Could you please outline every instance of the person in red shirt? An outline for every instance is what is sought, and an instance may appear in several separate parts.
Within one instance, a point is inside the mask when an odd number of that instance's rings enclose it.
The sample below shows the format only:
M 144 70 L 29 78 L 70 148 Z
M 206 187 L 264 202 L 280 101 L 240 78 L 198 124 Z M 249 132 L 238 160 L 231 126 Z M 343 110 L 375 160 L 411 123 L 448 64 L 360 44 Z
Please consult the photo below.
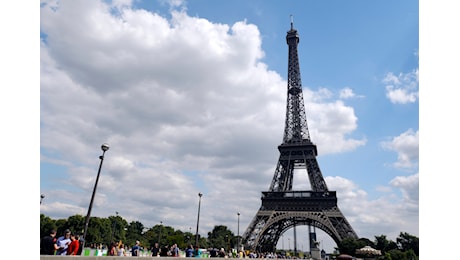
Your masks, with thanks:
M 80 244 L 79 241 L 79 236 L 73 233 L 72 233 L 70 237 L 71 238 L 71 242 L 68 247 L 67 254 L 68 255 L 77 255 Z

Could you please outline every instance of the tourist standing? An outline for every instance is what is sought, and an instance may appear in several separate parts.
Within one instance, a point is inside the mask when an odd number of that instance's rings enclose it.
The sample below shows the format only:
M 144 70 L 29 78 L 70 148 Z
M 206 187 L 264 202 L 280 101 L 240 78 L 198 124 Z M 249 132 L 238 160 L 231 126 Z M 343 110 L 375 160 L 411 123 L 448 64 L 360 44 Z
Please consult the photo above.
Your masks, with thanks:
M 58 248 L 56 252 L 56 255 L 66 255 L 67 253 L 68 247 L 71 242 L 70 235 L 71 235 L 71 231 L 68 229 L 67 228 L 64 232 L 64 235 L 60 237 L 56 240 L 56 244 Z
M 131 251 L 131 255 L 134 256 L 139 256 L 140 254 L 140 241 L 136 241 L 136 244 L 132 247 Z
M 68 247 L 67 254 L 68 255 L 78 255 L 78 251 L 80 246 L 79 240 L 79 236 L 72 233 L 70 236 L 71 242 Z
M 159 255 L 160 250 L 159 245 L 160 244 L 156 243 L 155 242 L 154 247 L 151 248 L 152 257 L 158 257 Z
M 49 235 L 46 236 L 41 239 L 40 244 L 40 255 L 54 255 L 56 250 L 58 249 L 57 245 L 56 244 L 56 230 L 52 229 L 51 228 Z
M 118 256 L 126 256 L 126 254 L 124 246 L 121 242 L 118 247 Z
M 186 258 L 187 257 L 193 257 L 193 247 L 190 243 L 185 251 Z

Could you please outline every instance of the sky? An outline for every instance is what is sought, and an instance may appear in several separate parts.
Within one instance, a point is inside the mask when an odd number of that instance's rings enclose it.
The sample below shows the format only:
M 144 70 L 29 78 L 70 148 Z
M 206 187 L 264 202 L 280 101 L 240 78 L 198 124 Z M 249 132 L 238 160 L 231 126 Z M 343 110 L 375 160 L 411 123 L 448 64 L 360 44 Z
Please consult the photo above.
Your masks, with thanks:
M 110 148 L 105 155 L 91 216 L 107 217 L 118 213 L 129 222 L 138 220 L 148 228 L 160 223 L 185 231 L 196 230 L 198 195 L 201 191 L 199 234 L 205 235 L 217 225 L 225 225 L 237 235 L 239 211 L 239 231 L 241 236 L 261 205 L 260 194 L 269 188 L 279 156 L 277 147 L 282 141 L 286 107 L 287 47 L 285 37 L 292 21 L 300 36 L 298 50 L 307 119 L 312 140 L 318 147 L 318 162 L 329 189 L 337 191 L 338 206 L 359 236 L 373 240 L 374 236 L 385 235 L 394 241 L 401 231 L 419 236 L 419 9 L 417 1 L 286 1 L 41 1 L 40 14 L 40 193 L 45 195 L 39 212 L 53 218 L 64 218 L 77 214 L 86 215 L 99 163 L 101 143 L 108 143 Z M 294 180 L 294 190 L 310 190 L 306 171 L 297 171 Z M 308 249 L 306 226 L 297 228 L 297 250 Z M 277 246 L 294 249 L 293 231 L 287 231 Z M 332 252 L 334 245 L 332 239 L 317 232 L 326 252 Z
M 291 20 L 300 37 L 298 48 L 305 107 L 311 139 L 317 145 L 319 166 L 329 189 L 337 192 L 338 206 L 358 235 L 372 240 L 381 234 L 394 241 L 401 231 L 420 237 L 419 160 L 419 1 L 400 1 L 246 1 L 210 0 L 180 1 L 42 1 L 29 39 L 8 45 L 20 49 L 31 40 L 36 59 L 21 66 L 32 67 L 31 76 L 6 75 L 7 80 L 38 80 L 26 96 L 20 87 L 16 96 L 31 107 L 24 115 L 33 117 L 24 127 L 11 128 L 10 133 L 20 138 L 5 138 L 14 156 L 5 162 L 11 167 L 30 166 L 32 187 L 27 189 L 45 196 L 40 206 L 32 204 L 40 213 L 53 218 L 66 218 L 75 214 L 86 215 L 100 161 L 101 143 L 108 143 L 110 148 L 105 154 L 91 216 L 111 217 L 117 212 L 129 222 L 138 220 L 148 228 L 161 223 L 176 229 L 196 232 L 198 200 L 201 192 L 199 233 L 204 236 L 217 225 L 226 225 L 233 233 L 242 235 L 261 205 L 261 191 L 267 191 L 273 177 L 279 154 L 277 147 L 282 143 L 286 106 L 288 48 L 285 39 Z M 435 41 L 435 45 L 425 44 L 425 50 L 436 47 L 438 56 L 428 52 L 426 56 L 435 60 L 428 68 L 437 70 L 440 60 L 456 53 L 444 50 L 455 45 L 455 41 Z M 295 171 L 294 190 L 308 190 L 310 185 L 305 171 Z M 316 228 L 321 247 L 330 253 L 336 245 L 326 234 Z M 307 250 L 306 227 L 297 227 L 297 249 Z M 288 230 L 278 242 L 278 248 L 294 248 L 292 230 Z M 429 102 L 443 102 L 441 108 L 455 104 L 448 94 L 444 101 L 428 92 Z M 29 163 L 21 159 L 27 144 L 37 145 Z M 431 124 L 442 123 L 433 110 L 425 109 Z M 29 178 L 19 179 L 17 173 L 4 177 L 24 184 Z M 5 117 L 13 126 L 23 114 Z M 427 73 L 425 79 L 432 85 L 447 86 L 433 81 L 432 74 Z M 441 15 L 441 9 L 424 6 L 434 14 Z M 425 23 L 427 28 L 442 28 L 436 23 Z M 440 72 L 452 76 L 456 72 L 450 68 Z M 24 52 L 16 52 L 20 58 L 29 54 L 24 47 Z M 27 103 L 27 96 L 34 95 L 35 102 Z M 437 143 L 427 141 L 425 145 L 436 148 Z M 433 32 L 441 39 L 444 29 Z M 24 107 L 16 102 L 8 109 Z M 9 66 L 14 69 L 20 65 L 11 61 Z M 447 16 L 441 16 L 443 22 L 452 22 Z M 39 30 L 40 44 L 35 43 Z M 432 169 L 441 172 L 443 165 Z M 3 96 L 6 103 L 14 99 Z M 431 207 L 441 207 L 434 202 Z

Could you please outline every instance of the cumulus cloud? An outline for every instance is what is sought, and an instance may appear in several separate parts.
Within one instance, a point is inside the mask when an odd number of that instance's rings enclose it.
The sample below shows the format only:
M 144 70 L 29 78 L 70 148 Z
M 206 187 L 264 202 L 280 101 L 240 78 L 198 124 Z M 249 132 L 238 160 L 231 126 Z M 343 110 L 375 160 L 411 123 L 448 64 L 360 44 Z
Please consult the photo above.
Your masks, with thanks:
M 398 168 L 403 168 L 407 169 L 416 167 L 418 166 L 419 150 L 419 130 L 415 131 L 410 129 L 396 137 L 393 137 L 391 141 L 386 141 L 381 143 L 381 146 L 385 149 L 397 152 L 397 161 L 392 165 Z
M 362 98 L 365 96 L 359 95 L 357 95 L 350 87 L 346 87 L 342 89 L 341 89 L 339 93 L 339 98 L 342 99 L 358 98 Z
M 400 176 L 393 179 L 388 185 L 398 188 L 404 193 L 404 200 L 397 200 L 392 194 L 375 199 L 369 198 L 368 194 L 352 181 L 339 176 L 329 176 L 325 178 L 330 190 L 335 190 L 337 193 L 339 208 L 351 224 L 358 236 L 372 239 L 380 234 L 384 234 L 389 238 L 394 240 L 402 230 L 418 230 L 418 174 L 408 177 Z M 385 229 L 385 233 L 381 232 Z
M 410 176 L 399 176 L 394 178 L 390 183 L 393 186 L 400 189 L 403 195 L 404 200 L 409 204 L 416 205 L 418 209 L 419 195 L 419 175 L 418 173 Z
M 418 90 L 419 74 L 418 68 L 408 73 L 400 73 L 398 76 L 390 72 L 384 77 L 383 82 L 385 84 L 387 98 L 393 103 L 401 104 L 412 103 L 416 102 L 419 94 Z

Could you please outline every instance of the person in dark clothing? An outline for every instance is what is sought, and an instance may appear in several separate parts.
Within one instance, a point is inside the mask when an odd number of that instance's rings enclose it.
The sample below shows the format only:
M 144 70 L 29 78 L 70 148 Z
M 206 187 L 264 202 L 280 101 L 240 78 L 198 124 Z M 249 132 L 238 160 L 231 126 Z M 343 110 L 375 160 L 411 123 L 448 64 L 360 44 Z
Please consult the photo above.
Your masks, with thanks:
M 152 257 L 156 257 L 159 256 L 159 250 L 160 252 L 159 245 L 158 243 L 155 243 L 154 247 L 151 248 Z
M 82 246 L 84 241 L 83 234 L 80 234 L 79 239 L 79 245 L 80 245 L 77 252 L 77 255 L 82 255 L 83 249 L 83 247 Z
M 169 246 L 167 245 L 163 246 L 160 250 L 160 256 L 167 257 L 168 255 L 169 250 Z
M 140 254 L 140 241 L 136 241 L 136 244 L 132 247 L 131 251 L 131 255 L 134 256 L 139 256 Z
M 210 252 L 210 257 L 217 257 L 218 255 L 217 249 L 215 248 L 213 248 L 209 250 Z
M 187 257 L 193 257 L 193 253 L 194 249 L 193 251 L 193 246 L 190 244 L 185 251 L 186 258 Z
M 57 238 L 56 237 L 56 230 L 52 229 L 49 234 L 41 239 L 40 246 L 40 255 L 54 255 L 56 250 L 58 249 L 55 243 L 56 243 Z

